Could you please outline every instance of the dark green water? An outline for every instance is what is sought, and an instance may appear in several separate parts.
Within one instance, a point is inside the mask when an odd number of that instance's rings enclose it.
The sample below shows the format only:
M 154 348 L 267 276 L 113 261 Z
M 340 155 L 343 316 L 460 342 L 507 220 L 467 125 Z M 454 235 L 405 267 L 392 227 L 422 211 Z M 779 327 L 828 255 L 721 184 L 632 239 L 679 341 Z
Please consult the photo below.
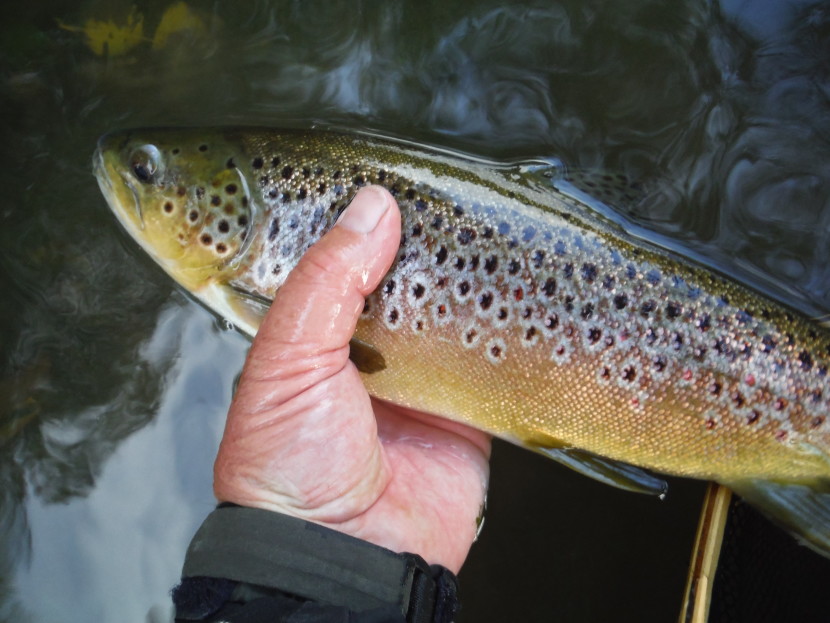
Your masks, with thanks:
M 121 57 L 100 57 L 85 46 L 81 34 L 57 27 L 98 19 L 125 23 L 131 3 L 109 2 L 22 2 L 0 25 L 0 423 L 0 622 L 163 621 L 169 614 L 167 591 L 176 582 L 186 542 L 212 506 L 211 469 L 231 391 L 249 343 L 179 292 L 119 231 L 91 175 L 90 158 L 98 135 L 121 126 L 316 123 L 374 130 L 500 159 L 556 156 L 572 167 L 621 171 L 649 190 L 643 203 L 618 208 L 636 230 L 816 316 L 830 311 L 830 8 L 807 0 L 648 1 L 332 3 L 301 2 L 195 3 L 206 29 L 177 36 L 157 50 L 146 40 Z M 461 576 L 465 609 L 459 621 L 672 621 L 677 617 L 703 485 L 674 479 L 665 502 L 612 490 L 502 443 L 495 448 L 490 506 L 483 535 Z M 169 3 L 150 0 L 136 3 L 150 40 Z

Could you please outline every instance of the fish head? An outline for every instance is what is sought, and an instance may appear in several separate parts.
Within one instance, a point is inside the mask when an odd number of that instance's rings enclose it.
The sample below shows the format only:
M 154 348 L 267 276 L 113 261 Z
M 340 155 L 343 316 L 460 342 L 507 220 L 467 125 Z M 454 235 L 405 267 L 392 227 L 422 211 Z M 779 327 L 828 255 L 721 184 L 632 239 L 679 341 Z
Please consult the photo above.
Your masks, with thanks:
M 247 249 L 254 213 L 252 198 L 244 175 L 234 164 L 232 155 L 237 149 L 229 139 L 213 135 L 208 143 L 186 130 L 160 129 L 117 132 L 105 135 L 99 141 L 93 164 L 100 187 L 114 213 L 127 231 L 151 257 L 185 288 L 195 293 L 218 281 L 226 280 Z

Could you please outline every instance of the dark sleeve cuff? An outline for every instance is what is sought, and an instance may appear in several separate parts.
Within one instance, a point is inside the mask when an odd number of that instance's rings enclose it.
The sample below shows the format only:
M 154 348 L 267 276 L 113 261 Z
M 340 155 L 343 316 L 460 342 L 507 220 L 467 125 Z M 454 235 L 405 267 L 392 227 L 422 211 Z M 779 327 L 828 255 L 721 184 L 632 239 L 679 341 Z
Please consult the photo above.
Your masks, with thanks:
M 214 578 L 281 591 L 302 600 L 343 607 L 357 613 L 395 605 L 408 623 L 450 622 L 458 608 L 457 580 L 451 572 L 439 566 L 430 567 L 419 555 L 400 554 L 333 530 L 289 516 L 264 510 L 224 504 L 211 513 L 196 533 L 188 549 L 182 574 L 183 581 L 176 593 L 188 584 L 188 579 Z M 182 610 L 184 600 L 174 594 L 178 611 Z M 220 593 L 228 592 L 228 586 L 215 583 Z M 227 599 L 229 595 L 220 594 L 219 599 Z

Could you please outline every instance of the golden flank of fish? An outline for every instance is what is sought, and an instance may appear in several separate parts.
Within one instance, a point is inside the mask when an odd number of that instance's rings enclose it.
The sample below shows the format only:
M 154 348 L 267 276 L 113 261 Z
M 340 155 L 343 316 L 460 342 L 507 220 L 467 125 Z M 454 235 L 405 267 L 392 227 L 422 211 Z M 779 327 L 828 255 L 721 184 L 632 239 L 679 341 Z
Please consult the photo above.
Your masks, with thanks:
M 717 481 L 734 489 L 823 553 L 830 551 L 830 390 L 825 389 L 830 361 L 830 333 L 792 311 L 660 249 L 637 240 L 597 216 L 567 185 L 550 183 L 555 167 L 541 163 L 498 164 L 376 137 L 328 132 L 240 128 L 132 130 L 103 136 L 95 157 L 96 175 L 110 205 L 129 233 L 171 276 L 213 310 L 253 336 L 272 297 L 301 256 L 329 228 L 360 186 L 379 183 L 392 191 L 403 211 L 403 231 L 399 256 L 375 293 L 367 299 L 352 348 L 368 390 L 375 396 L 466 423 L 548 455 L 594 477 L 632 490 L 662 492 L 663 482 L 638 468 Z M 600 197 L 617 181 L 599 176 L 595 187 Z

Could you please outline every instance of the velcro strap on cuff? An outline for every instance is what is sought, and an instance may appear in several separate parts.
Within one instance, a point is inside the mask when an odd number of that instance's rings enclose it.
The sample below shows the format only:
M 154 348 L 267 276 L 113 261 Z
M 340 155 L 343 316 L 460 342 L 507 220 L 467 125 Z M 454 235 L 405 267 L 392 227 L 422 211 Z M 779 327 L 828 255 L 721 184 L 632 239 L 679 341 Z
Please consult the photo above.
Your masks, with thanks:
M 212 512 L 200 527 L 189 546 L 181 577 L 216 577 L 278 589 L 302 598 L 328 604 L 344 606 L 357 613 L 390 604 L 398 604 L 407 621 L 413 623 L 450 622 L 457 608 L 457 581 L 454 575 L 442 567 L 431 567 L 420 557 L 413 554 L 401 554 L 319 525 L 275 512 L 225 504 Z

